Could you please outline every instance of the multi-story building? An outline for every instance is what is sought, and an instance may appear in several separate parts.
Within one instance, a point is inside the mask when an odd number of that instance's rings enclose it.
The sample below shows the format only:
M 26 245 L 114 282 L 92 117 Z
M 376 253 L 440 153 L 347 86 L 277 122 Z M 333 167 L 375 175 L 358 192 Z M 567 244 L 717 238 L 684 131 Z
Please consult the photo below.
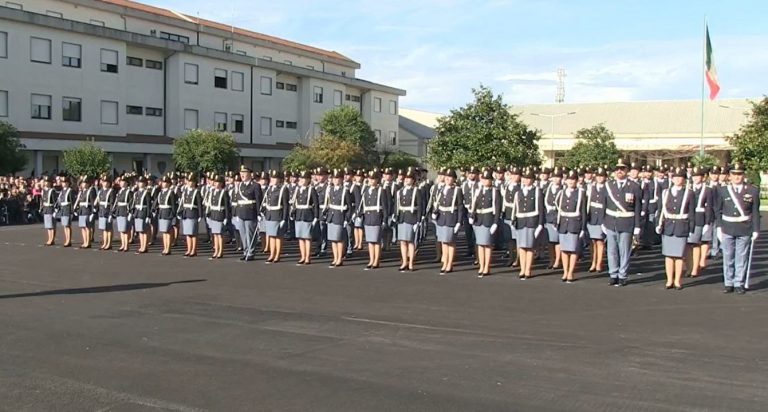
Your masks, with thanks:
M 399 99 L 406 91 L 355 77 L 360 64 L 341 54 L 127 0 L 0 0 L 0 120 L 11 122 L 20 131 L 22 142 L 30 153 L 27 172 L 49 172 L 62 168 L 62 150 L 92 139 L 109 153 L 115 170 L 148 170 L 156 174 L 172 170 L 172 139 L 194 128 L 231 132 L 239 145 L 242 163 L 259 170 L 279 167 L 279 162 L 294 145 L 319 134 L 319 120 L 327 110 L 346 104 L 358 109 L 383 143 L 398 146 Z

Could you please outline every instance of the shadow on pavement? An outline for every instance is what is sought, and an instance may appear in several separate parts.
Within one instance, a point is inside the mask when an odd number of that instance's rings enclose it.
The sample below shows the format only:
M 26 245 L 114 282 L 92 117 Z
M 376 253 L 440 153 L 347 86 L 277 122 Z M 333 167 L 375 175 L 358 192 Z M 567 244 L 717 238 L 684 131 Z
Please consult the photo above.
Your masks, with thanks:
M 0 295 L 0 299 L 8 299 L 30 297 L 35 297 L 57 295 L 63 295 L 86 294 L 99 293 L 120 292 L 164 287 L 176 284 L 204 282 L 208 279 L 194 279 L 181 281 L 160 283 L 146 283 L 124 284 L 105 286 L 49 290 L 45 291 Z

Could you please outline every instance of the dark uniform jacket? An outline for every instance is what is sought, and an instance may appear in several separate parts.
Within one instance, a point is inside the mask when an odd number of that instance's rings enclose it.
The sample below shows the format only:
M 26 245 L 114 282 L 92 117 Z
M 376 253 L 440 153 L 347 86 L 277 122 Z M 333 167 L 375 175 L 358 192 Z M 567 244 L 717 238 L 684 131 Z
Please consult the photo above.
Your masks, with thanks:
M 116 192 L 111 186 L 109 189 L 100 189 L 97 197 L 98 217 L 103 218 L 109 217 L 113 214 L 112 212 L 115 201 L 116 196 Z
M 213 221 L 222 222 L 231 218 L 230 211 L 230 206 L 229 191 L 225 188 L 220 189 L 211 187 L 209 190 L 208 197 L 209 195 L 208 217 Z
M 342 225 L 346 222 L 349 222 L 353 213 L 353 201 L 356 191 L 356 187 L 359 194 L 359 186 L 353 184 L 349 190 L 341 186 L 330 186 L 326 192 L 327 201 L 325 205 L 326 210 L 324 214 L 326 223 L 338 225 Z
M 244 181 L 239 183 L 236 188 L 232 201 L 237 203 L 237 217 L 244 221 L 251 221 L 256 219 L 259 214 L 259 208 L 263 201 L 263 194 L 261 186 L 252 180 L 246 182 Z
M 556 200 L 559 195 L 560 191 L 563 189 L 562 185 L 555 186 L 554 184 L 548 184 L 544 190 L 544 201 L 546 212 L 545 218 L 545 222 L 551 224 L 556 224 L 557 217 L 557 213 Z
M 516 229 L 533 228 L 544 225 L 546 212 L 544 204 L 544 197 L 541 190 L 538 186 L 531 186 L 527 188 L 522 186 L 517 190 L 514 202 L 515 206 L 514 224 Z
M 149 218 L 152 204 L 152 199 L 151 192 L 148 187 L 143 189 L 140 189 L 134 194 L 132 211 L 133 209 L 133 217 L 139 219 L 144 219 Z
M 503 215 L 503 219 L 508 221 L 512 221 L 514 217 L 514 200 L 517 192 L 520 188 L 520 185 L 516 183 L 509 183 L 505 189 L 502 193 L 503 199 L 503 206 L 502 211 Z
M 96 189 L 92 185 L 86 189 L 79 192 L 77 197 L 76 204 L 76 211 L 78 215 L 85 216 L 91 215 L 95 209 L 95 202 L 97 197 L 97 193 Z
M 55 209 L 58 196 L 57 191 L 53 188 L 43 188 L 42 193 L 40 207 L 40 214 L 53 214 Z
M 477 189 L 471 211 L 474 221 L 474 226 L 482 226 L 489 227 L 498 223 L 501 216 L 501 212 L 503 201 L 500 191 L 495 186 L 483 187 Z
M 113 208 L 113 215 L 121 217 L 127 217 L 131 213 L 131 209 L 133 200 L 133 191 L 128 187 L 124 188 L 120 188 L 117 194 Z
M 465 211 L 463 193 L 461 187 L 454 185 L 443 185 L 436 194 L 437 198 L 435 202 L 436 225 L 443 226 L 452 227 L 466 219 L 464 215 Z
M 617 232 L 634 232 L 634 228 L 642 228 L 641 212 L 642 210 L 642 192 L 640 186 L 636 183 L 626 178 L 621 189 L 617 180 L 610 180 L 602 189 L 606 200 L 606 207 L 604 223 L 607 229 Z
M 558 232 L 563 233 L 578 234 L 586 230 L 586 213 L 588 200 L 586 194 L 583 189 L 577 187 L 573 189 L 564 188 L 558 194 L 556 203 L 558 215 L 557 218 L 557 224 Z
M 315 189 L 310 186 L 297 186 L 294 191 L 292 200 L 293 208 L 293 216 L 296 221 L 307 222 L 311 222 L 315 219 L 319 219 L 320 215 L 320 208 L 318 195 Z
M 362 199 L 359 211 L 363 217 L 363 224 L 366 226 L 381 226 L 387 224 L 392 211 L 392 200 L 387 190 L 381 186 L 369 187 L 362 193 Z
M 74 200 L 75 199 L 74 190 L 70 187 L 62 188 L 62 189 L 59 193 L 57 202 L 59 209 L 59 216 L 73 216 Z
M 595 182 L 587 188 L 587 224 L 594 225 L 602 225 L 605 219 L 606 193 L 604 190 L 605 183 L 601 184 Z
M 159 220 L 160 219 L 169 220 L 173 218 L 178 207 L 176 194 L 174 189 L 169 188 L 167 189 L 161 189 L 156 198 L 155 203 L 153 208 Z
M 203 208 L 202 202 L 203 196 L 199 188 L 192 188 L 186 187 L 183 192 L 179 203 L 180 217 L 183 219 L 200 219 L 203 213 L 202 206 Z
M 290 212 L 290 196 L 288 188 L 283 184 L 279 185 L 269 185 L 264 194 L 264 215 L 266 220 L 279 222 L 288 220 Z
M 397 223 L 404 223 L 413 225 L 420 222 L 423 215 L 423 194 L 418 188 L 413 186 L 409 187 L 404 186 L 398 190 L 395 201 L 395 216 Z
M 696 205 L 695 210 L 695 225 L 701 227 L 705 225 L 711 225 L 714 221 L 714 214 L 713 189 L 709 188 L 706 184 L 702 184 L 698 189 L 692 186 L 691 189 L 695 195 L 695 201 Z
M 760 228 L 760 214 L 759 209 L 760 205 L 759 191 L 754 185 L 743 183 L 740 192 L 731 184 L 720 186 L 714 211 L 717 221 L 723 233 L 733 236 L 749 236 L 754 232 L 759 232 Z
M 693 215 L 696 205 L 694 192 L 684 186 L 675 192 L 673 186 L 663 192 L 661 201 L 659 223 L 662 227 L 661 233 L 666 236 L 686 237 L 695 230 L 695 220 Z

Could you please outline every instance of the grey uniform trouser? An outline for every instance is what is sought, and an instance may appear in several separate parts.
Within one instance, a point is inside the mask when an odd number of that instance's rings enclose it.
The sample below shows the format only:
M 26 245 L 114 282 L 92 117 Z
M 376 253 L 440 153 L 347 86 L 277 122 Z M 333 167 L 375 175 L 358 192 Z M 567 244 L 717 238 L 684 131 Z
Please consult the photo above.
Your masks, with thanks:
M 611 278 L 627 279 L 632 245 L 633 232 L 619 232 L 607 230 L 606 236 L 607 250 L 607 256 L 609 272 Z
M 245 257 L 253 257 L 255 250 L 256 240 L 254 234 L 256 230 L 257 224 L 257 220 L 244 220 L 238 219 L 239 223 L 237 229 L 239 231 L 242 244 L 243 251 Z
M 710 230 L 713 235 L 712 237 L 711 244 L 709 252 L 710 257 L 715 257 L 719 251 L 721 247 L 719 240 L 716 235 L 719 225 L 717 222 L 713 222 Z
M 724 283 L 726 287 L 743 287 L 746 276 L 747 267 L 749 258 L 749 249 L 751 242 L 751 236 L 733 236 L 723 233 L 722 238 L 723 260 L 723 267 Z
M 319 238 L 318 236 L 318 241 L 315 248 L 315 253 L 317 254 L 326 253 L 327 247 L 327 223 L 319 220 L 317 227 Z

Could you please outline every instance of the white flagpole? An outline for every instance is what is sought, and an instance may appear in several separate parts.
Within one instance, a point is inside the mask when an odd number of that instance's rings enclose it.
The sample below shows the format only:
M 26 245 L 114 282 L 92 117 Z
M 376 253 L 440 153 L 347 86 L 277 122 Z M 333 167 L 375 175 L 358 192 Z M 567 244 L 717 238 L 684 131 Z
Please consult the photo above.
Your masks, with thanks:
M 704 152 L 704 112 L 705 90 L 706 63 L 707 59 L 706 53 L 707 51 L 707 19 L 705 14 L 704 21 L 704 30 L 703 41 L 702 58 L 701 62 L 703 66 L 701 69 L 701 74 L 702 78 L 701 83 L 701 116 L 700 145 L 699 156 L 703 158 Z

